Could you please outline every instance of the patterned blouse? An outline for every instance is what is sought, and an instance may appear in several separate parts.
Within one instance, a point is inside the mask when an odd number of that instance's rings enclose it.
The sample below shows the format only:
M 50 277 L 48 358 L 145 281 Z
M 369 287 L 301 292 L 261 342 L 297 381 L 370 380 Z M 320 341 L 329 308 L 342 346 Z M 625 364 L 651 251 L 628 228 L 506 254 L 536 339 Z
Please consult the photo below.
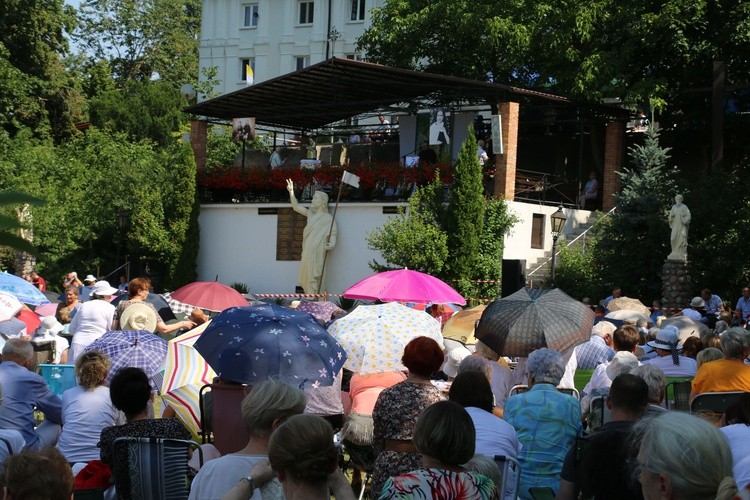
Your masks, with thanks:
M 422 384 L 409 381 L 404 381 L 382 391 L 378 398 L 373 410 L 373 447 L 378 454 L 372 477 L 372 492 L 379 492 L 388 478 L 417 469 L 421 466 L 421 455 L 417 453 L 409 453 L 384 450 L 386 440 L 411 440 L 417 419 L 425 408 L 435 403 L 446 399 L 444 395 L 435 387 L 431 384 Z
M 423 468 L 391 478 L 386 481 L 380 494 L 379 500 L 416 498 L 442 500 L 486 500 L 499 498 L 495 484 L 488 478 L 475 472 L 456 472 L 443 469 L 431 468 L 427 469 Z
M 110 466 L 115 477 L 118 498 L 125 499 L 131 499 L 129 474 L 118 473 L 118 471 L 128 471 L 128 460 L 127 447 L 118 445 L 117 451 L 113 450 L 113 444 L 116 438 L 129 436 L 134 437 L 147 437 L 181 439 L 191 439 L 190 433 L 178 419 L 145 419 L 130 422 L 120 426 L 107 427 L 102 430 L 99 444 L 101 460 Z

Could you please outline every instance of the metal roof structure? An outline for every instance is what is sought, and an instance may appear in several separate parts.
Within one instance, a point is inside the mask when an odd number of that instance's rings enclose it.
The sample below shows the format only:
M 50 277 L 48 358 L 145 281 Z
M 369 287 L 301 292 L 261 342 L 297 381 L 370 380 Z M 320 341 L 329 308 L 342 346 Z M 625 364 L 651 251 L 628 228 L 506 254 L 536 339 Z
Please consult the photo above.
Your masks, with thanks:
M 598 104 L 581 103 L 556 95 L 507 85 L 390 67 L 367 62 L 338 58 L 331 58 L 312 66 L 187 107 L 184 111 L 195 115 L 228 120 L 235 118 L 255 117 L 257 125 L 297 130 L 313 130 L 358 115 L 393 106 L 400 106 L 413 112 L 434 105 L 483 105 L 507 101 L 519 102 L 523 105 L 551 107 L 558 109 L 567 108 L 580 115 L 605 119 L 627 119 L 630 114 L 629 110 Z

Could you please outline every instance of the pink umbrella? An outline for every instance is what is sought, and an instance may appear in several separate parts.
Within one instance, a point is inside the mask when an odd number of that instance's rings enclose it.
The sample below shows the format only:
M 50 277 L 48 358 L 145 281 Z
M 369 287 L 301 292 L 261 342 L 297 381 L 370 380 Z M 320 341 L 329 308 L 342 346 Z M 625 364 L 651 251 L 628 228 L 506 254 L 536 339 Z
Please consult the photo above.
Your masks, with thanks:
M 50 303 L 48 304 L 43 304 L 35 308 L 34 311 L 37 315 L 41 317 L 50 316 L 55 316 L 57 310 L 58 304 L 56 303 Z
M 398 270 L 379 273 L 361 280 L 344 292 L 343 297 L 354 299 L 379 300 L 386 302 L 396 301 L 400 302 L 435 303 L 443 304 L 450 303 L 465 305 L 466 301 L 462 296 L 446 283 L 430 275 L 416 271 L 406 269 Z
M 219 312 L 232 307 L 248 306 L 248 301 L 236 290 L 228 286 L 218 282 L 195 282 L 184 286 L 171 293 L 170 297 L 175 300 L 192 306 L 210 311 Z

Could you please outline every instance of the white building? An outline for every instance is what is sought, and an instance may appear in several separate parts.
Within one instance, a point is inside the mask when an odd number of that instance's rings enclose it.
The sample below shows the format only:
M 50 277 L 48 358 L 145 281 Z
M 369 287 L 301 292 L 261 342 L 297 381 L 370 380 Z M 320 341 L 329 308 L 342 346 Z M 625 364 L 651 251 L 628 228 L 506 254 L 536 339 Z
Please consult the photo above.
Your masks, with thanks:
M 246 69 L 249 65 L 253 69 L 255 83 L 265 81 L 322 61 L 331 56 L 361 59 L 362 55 L 356 51 L 356 40 L 370 24 L 370 8 L 383 6 L 384 0 L 204 0 L 202 6 L 202 20 L 199 59 L 201 74 L 204 68 L 217 67 L 220 86 L 217 90 L 221 95 L 242 88 L 246 85 Z

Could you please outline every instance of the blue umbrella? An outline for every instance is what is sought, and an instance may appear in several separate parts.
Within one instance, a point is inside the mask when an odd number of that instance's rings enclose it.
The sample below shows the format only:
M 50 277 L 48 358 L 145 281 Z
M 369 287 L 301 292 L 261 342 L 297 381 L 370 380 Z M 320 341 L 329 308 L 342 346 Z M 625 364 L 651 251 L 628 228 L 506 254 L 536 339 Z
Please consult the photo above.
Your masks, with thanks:
M 274 304 L 230 308 L 218 314 L 193 346 L 222 379 L 234 382 L 251 384 L 274 377 L 302 387 L 330 386 L 346 360 L 346 354 L 339 344 L 309 313 L 293 310 Z
M 31 283 L 20 277 L 4 272 L 0 272 L 0 290 L 15 296 L 20 302 L 35 306 L 50 303 L 50 300 L 37 288 Z
M 167 342 L 153 333 L 143 330 L 116 330 L 107 332 L 87 347 L 84 352 L 95 350 L 101 352 L 110 358 L 111 366 L 107 379 L 107 385 L 118 371 L 126 367 L 137 367 L 143 369 L 146 374 L 152 382 L 152 386 L 158 389 L 157 382 L 153 380 L 164 368 L 167 352 Z

